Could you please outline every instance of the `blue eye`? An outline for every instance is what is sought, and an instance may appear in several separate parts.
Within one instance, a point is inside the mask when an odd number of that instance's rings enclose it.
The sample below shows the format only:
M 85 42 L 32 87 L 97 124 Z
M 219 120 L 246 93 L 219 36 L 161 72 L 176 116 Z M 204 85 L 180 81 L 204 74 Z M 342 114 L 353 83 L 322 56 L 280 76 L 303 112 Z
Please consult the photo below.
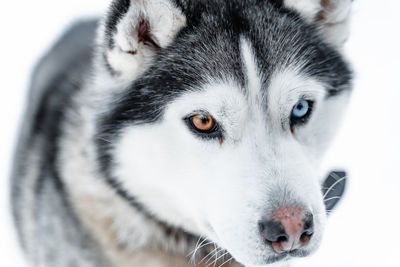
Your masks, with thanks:
M 309 100 L 299 100 L 293 108 L 290 118 L 290 125 L 292 132 L 294 131 L 294 127 L 300 125 L 305 124 L 308 120 L 312 112 L 314 102 Z
M 301 101 L 297 102 L 292 111 L 291 118 L 297 120 L 295 119 L 300 119 L 306 116 L 308 113 L 310 109 L 310 105 L 309 101 L 303 100 L 299 100 Z

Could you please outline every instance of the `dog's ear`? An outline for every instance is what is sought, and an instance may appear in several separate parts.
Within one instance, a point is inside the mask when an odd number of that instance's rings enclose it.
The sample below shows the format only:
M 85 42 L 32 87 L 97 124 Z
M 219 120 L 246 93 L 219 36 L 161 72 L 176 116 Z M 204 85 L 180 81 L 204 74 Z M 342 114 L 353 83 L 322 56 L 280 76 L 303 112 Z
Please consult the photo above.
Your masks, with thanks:
M 340 48 L 348 38 L 349 32 L 349 23 L 351 12 L 351 8 L 353 0 L 285 0 L 284 2 L 286 7 L 292 8 L 301 14 L 304 18 L 310 22 L 316 23 L 319 26 L 326 41 L 335 47 Z
M 107 69 L 113 76 L 122 80 L 133 80 L 146 69 L 156 51 L 162 49 L 172 42 L 177 33 L 186 23 L 186 19 L 179 7 L 174 4 L 172 0 L 114 0 L 111 4 L 110 8 L 102 23 L 99 33 L 98 41 L 100 42 L 101 52 L 101 60 L 103 60 Z

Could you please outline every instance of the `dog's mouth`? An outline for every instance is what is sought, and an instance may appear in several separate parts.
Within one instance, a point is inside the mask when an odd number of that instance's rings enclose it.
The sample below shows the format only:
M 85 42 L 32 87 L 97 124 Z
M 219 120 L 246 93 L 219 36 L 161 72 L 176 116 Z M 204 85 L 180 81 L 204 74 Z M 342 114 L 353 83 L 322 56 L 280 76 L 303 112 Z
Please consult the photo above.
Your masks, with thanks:
M 272 264 L 278 262 L 287 261 L 292 257 L 288 254 L 290 253 L 283 253 L 285 254 L 281 254 L 268 257 L 265 261 L 265 264 Z
M 295 250 L 281 253 L 271 256 L 270 256 L 266 259 L 265 260 L 265 264 L 272 264 L 277 262 L 281 262 L 288 261 L 291 259 L 296 258 L 306 257 L 310 255 L 311 253 L 312 252 L 305 250 L 301 250 L 297 249 Z

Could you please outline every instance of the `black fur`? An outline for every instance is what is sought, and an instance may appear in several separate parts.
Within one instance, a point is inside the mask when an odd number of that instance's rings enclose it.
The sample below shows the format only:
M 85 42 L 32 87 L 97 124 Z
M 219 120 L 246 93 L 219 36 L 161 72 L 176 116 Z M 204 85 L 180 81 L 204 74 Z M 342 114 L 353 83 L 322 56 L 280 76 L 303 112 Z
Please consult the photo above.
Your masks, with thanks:
M 242 0 L 175 0 L 175 4 L 181 9 L 187 19 L 187 25 L 177 35 L 175 40 L 167 48 L 161 48 L 157 51 L 152 64 L 146 72 L 120 93 L 114 95 L 110 108 L 107 113 L 99 115 L 96 138 L 98 162 L 106 182 L 114 189 L 116 193 L 137 209 L 148 216 L 152 217 L 145 207 L 126 191 L 116 177 L 112 177 L 113 161 L 110 144 L 119 139 L 119 132 L 128 125 L 154 123 L 161 119 L 166 105 L 187 90 L 201 90 L 203 84 L 208 82 L 210 77 L 216 80 L 234 80 L 244 91 L 248 83 L 244 74 L 244 68 L 240 53 L 240 37 L 248 38 L 254 47 L 258 66 L 262 73 L 264 88 L 268 88 L 272 73 L 277 69 L 300 64 L 303 68 L 303 72 L 324 82 L 327 86 L 329 95 L 333 96 L 349 88 L 351 73 L 340 55 L 319 36 L 314 25 L 308 24 L 295 12 L 282 7 L 282 1 Z M 14 214 L 17 222 L 21 219 L 18 200 L 22 190 L 18 185 L 24 182 L 18 177 L 23 177 L 28 168 L 24 167 L 26 155 L 39 141 L 43 141 L 36 153 L 40 154 L 39 173 L 34 186 L 38 202 L 48 202 L 48 188 L 54 188 L 50 199 L 56 203 L 50 203 L 45 211 L 37 210 L 35 215 L 40 222 L 38 233 L 46 232 L 47 215 L 53 210 L 63 209 L 56 221 L 61 225 L 63 220 L 68 220 L 67 225 L 74 225 L 65 232 L 75 228 L 81 229 L 74 217 L 74 212 L 68 205 L 68 196 L 57 168 L 58 147 L 66 117 L 66 111 L 74 109 L 72 98 L 80 89 L 90 75 L 94 35 L 97 22 L 93 21 L 75 27 L 65 35 L 38 67 L 33 82 L 26 119 L 27 123 L 23 131 L 13 176 L 13 192 Z M 113 36 L 117 24 L 130 7 L 130 0 L 117 0 L 112 2 L 111 7 L 105 22 L 105 48 L 114 48 Z M 84 234 L 76 234 L 81 240 L 65 240 L 79 245 L 70 247 L 89 246 Z M 48 242 L 57 242 L 61 239 L 53 239 L 50 233 Z M 168 237 L 173 232 L 164 224 Z M 194 236 L 187 234 L 186 239 L 195 240 Z M 43 217 L 39 212 L 47 212 Z M 155 221 L 162 222 L 155 217 Z M 271 258 L 267 262 L 275 260 Z
M 116 32 L 116 28 L 118 23 L 127 12 L 129 9 L 131 0 L 114 0 L 116 1 L 112 1 L 109 11 L 107 15 L 105 27 L 105 34 L 106 44 L 109 48 L 113 48 L 114 46 L 114 42 L 112 37 L 115 32 Z
M 325 83 L 331 96 L 350 88 L 351 73 L 346 63 L 337 51 L 323 41 L 314 25 L 306 23 L 296 12 L 281 7 L 275 2 L 251 0 L 247 1 L 230 1 L 208 0 L 200 1 L 177 2 L 182 8 L 187 18 L 187 26 L 181 30 L 172 44 L 157 53 L 153 64 L 142 77 L 133 82 L 121 95 L 115 96 L 114 106 L 109 113 L 100 118 L 98 128 L 98 145 L 99 163 L 104 173 L 108 179 L 112 179 L 110 172 L 113 160 L 110 152 L 109 142 L 113 143 L 113 139 L 118 138 L 118 132 L 127 125 L 134 124 L 153 123 L 161 118 L 164 106 L 186 90 L 200 89 L 202 85 L 207 82 L 207 76 L 219 80 L 234 79 L 242 88 L 246 88 L 247 81 L 244 75 L 239 45 L 241 35 L 251 41 L 258 61 L 259 68 L 262 72 L 264 88 L 268 88 L 269 80 L 276 69 L 293 66 L 302 65 L 304 73 Z

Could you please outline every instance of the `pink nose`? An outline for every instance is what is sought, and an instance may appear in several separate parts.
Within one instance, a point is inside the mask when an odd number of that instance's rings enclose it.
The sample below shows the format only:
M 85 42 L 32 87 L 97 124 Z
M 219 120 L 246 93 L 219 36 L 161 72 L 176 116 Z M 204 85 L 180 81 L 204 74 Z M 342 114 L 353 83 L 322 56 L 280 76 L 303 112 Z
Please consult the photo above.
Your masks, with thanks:
M 280 207 L 273 212 L 271 220 L 264 220 L 259 223 L 261 231 L 265 240 L 270 243 L 273 249 L 278 253 L 287 252 L 304 247 L 308 244 L 313 233 L 313 217 L 311 213 L 306 214 L 300 206 L 289 206 L 287 207 Z

